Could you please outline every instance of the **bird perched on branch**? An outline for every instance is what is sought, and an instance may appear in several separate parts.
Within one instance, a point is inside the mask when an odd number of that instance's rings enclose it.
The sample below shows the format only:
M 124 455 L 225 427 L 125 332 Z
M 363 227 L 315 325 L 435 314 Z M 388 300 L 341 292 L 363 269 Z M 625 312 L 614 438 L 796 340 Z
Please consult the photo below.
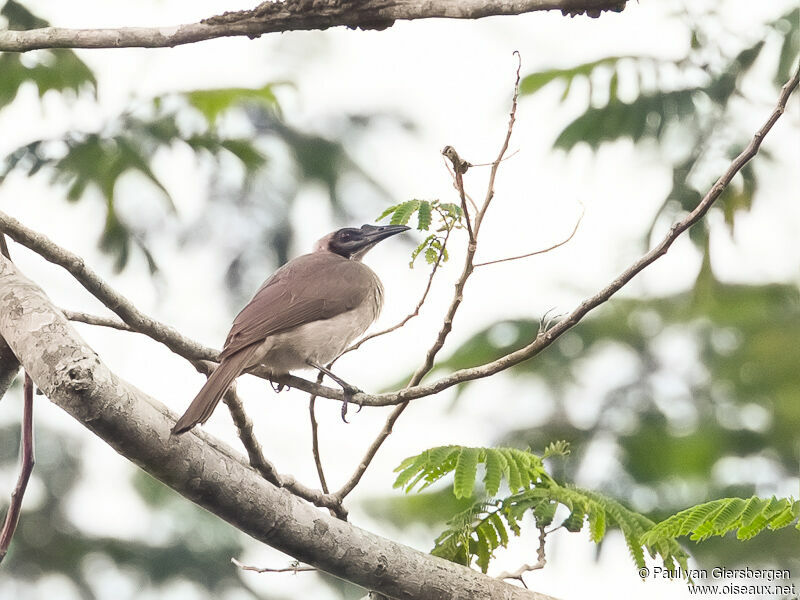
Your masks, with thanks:
M 383 287 L 377 275 L 360 261 L 364 255 L 380 241 L 410 228 L 398 225 L 380 226 L 364 225 L 360 228 L 343 228 L 326 235 L 317 242 L 313 252 L 293 259 L 281 267 L 262 285 L 253 298 L 236 317 L 219 358 L 221 362 L 172 429 L 173 433 L 180 434 L 207 420 L 230 385 L 243 371 L 262 363 L 274 375 L 282 375 L 298 369 L 314 368 L 328 375 L 343 388 L 346 402 L 358 390 L 329 371 L 324 365 L 340 355 L 352 341 L 363 333 L 379 315 L 383 302 Z

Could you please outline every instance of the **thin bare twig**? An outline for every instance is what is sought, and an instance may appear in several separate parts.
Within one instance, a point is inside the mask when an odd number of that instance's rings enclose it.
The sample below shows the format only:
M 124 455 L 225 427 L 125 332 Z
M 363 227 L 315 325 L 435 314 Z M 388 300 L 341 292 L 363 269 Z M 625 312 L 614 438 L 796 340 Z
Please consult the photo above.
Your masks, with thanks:
M 19 476 L 15 487 L 11 495 L 10 505 L 6 514 L 0 536 L 0 563 L 5 558 L 20 518 L 22 502 L 28 482 L 34 466 L 33 423 L 33 381 L 26 371 L 24 380 L 23 409 L 21 431 L 21 464 Z
M 506 154 L 500 162 L 504 162 L 510 159 L 519 154 L 520 150 L 518 149 Z M 471 167 L 478 167 L 493 166 L 496 161 L 481 163 L 470 164 Z
M 433 280 L 441 264 L 452 229 L 448 229 L 436 260 L 431 270 L 425 287 L 422 294 L 415 307 L 412 311 L 397 323 L 385 329 L 366 336 L 346 349 L 342 355 L 360 348 L 365 342 L 392 332 L 401 328 L 413 318 L 417 317 L 426 300 L 432 286 Z
M 173 328 L 150 317 L 139 310 L 134 304 L 105 281 L 86 264 L 83 258 L 59 246 L 45 236 L 26 227 L 6 214 L 0 212 L 0 230 L 20 244 L 37 253 L 48 261 L 65 269 L 90 293 L 94 296 L 133 330 L 146 335 L 162 343 L 174 352 L 190 360 L 213 360 L 217 358 L 218 351 L 203 346 L 181 334 Z
M 581 213 L 578 218 L 571 233 L 563 240 L 546 248 L 520 255 L 509 257 L 478 263 L 474 264 L 476 268 L 494 264 L 522 259 L 549 252 L 566 244 L 574 237 L 581 223 L 585 213 L 585 207 L 581 202 Z
M 317 419 L 316 421 L 315 406 L 317 395 L 311 394 L 309 401 L 309 415 L 311 427 L 312 441 L 312 452 L 320 484 L 324 493 L 328 495 L 329 491 L 321 460 Z M 317 384 L 321 383 L 325 373 L 319 372 L 317 378 Z
M 262 448 L 253 431 L 253 422 L 246 413 L 242 403 L 237 394 L 234 385 L 226 391 L 223 399 L 230 412 L 240 439 L 246 450 L 250 464 L 254 468 L 268 481 L 279 487 L 285 488 L 297 496 L 302 498 L 317 506 L 328 508 L 334 515 L 346 520 L 347 512 L 338 500 L 326 492 L 321 492 L 303 485 L 290 475 L 281 475 L 273 464 L 264 456 Z M 210 364 L 198 364 L 198 369 L 208 374 L 214 369 Z
M 393 326 L 365 337 L 345 350 L 341 355 L 332 361 L 328 366 L 329 369 L 337 359 L 346 353 L 356 350 L 367 341 L 394 331 L 402 327 L 410 320 L 418 315 L 431 289 L 433 280 L 443 259 L 446 248 L 452 228 L 449 228 L 446 233 L 436 260 L 432 268 L 423 292 L 413 311 Z M 329 493 L 321 462 L 318 435 L 318 427 L 315 415 L 315 403 L 318 396 L 311 394 L 309 402 L 309 407 L 312 435 L 312 449 L 319 478 L 324 492 Z M 334 496 L 342 500 L 349 492 L 341 493 L 347 486 L 338 491 Z M 359 465 L 358 469 L 366 470 L 366 465 L 363 458 Z M 391 422 L 384 425 L 384 433 L 388 425 L 390 431 L 396 417 Z M 322 380 L 323 374 L 319 373 L 317 380 L 318 385 Z M 403 410 L 392 412 L 398 416 Z
M 519 52 L 515 50 L 513 54 L 517 56 L 518 61 L 511 108 L 509 116 L 509 121 L 506 135 L 502 146 L 496 159 L 491 167 L 486 196 L 482 206 L 476 217 L 475 227 L 476 236 L 479 231 L 485 215 L 494 196 L 495 188 L 495 181 L 498 170 L 508 149 L 509 144 L 516 118 L 516 114 L 518 102 L 521 65 L 521 56 Z
M 231 558 L 232 563 L 242 570 L 251 571 L 259 573 L 279 573 L 290 572 L 292 573 L 318 571 L 315 567 L 295 565 L 283 568 L 273 568 L 249 566 L 242 563 L 235 558 Z
M 537 562 L 533 564 L 522 564 L 519 568 L 512 572 L 504 572 L 497 576 L 498 579 L 512 579 L 519 580 L 527 589 L 527 586 L 522 578 L 523 575 L 529 572 L 542 569 L 546 566 L 545 545 L 547 535 L 552 532 L 546 531 L 544 527 L 539 527 L 539 545 L 537 551 Z
M 268 481 L 279 487 L 285 487 L 285 482 L 273 464 L 265 458 L 261 446 L 253 431 L 253 423 L 244 410 L 243 405 L 236 392 L 235 386 L 230 386 L 224 395 L 222 400 L 228 408 L 237 429 L 238 435 L 246 450 L 250 464 Z
M 477 248 L 477 238 L 481 220 L 485 214 L 494 192 L 493 186 L 497 169 L 507 149 L 515 120 L 520 76 L 520 66 L 518 65 L 515 83 L 515 88 L 507 133 L 502 147 L 492 168 L 485 201 L 477 215 L 474 231 L 469 221 L 462 175 L 468 167 L 469 163 L 460 158 L 454 148 L 447 146 L 442 153 L 451 160 L 468 228 L 469 240 L 462 273 L 456 283 L 453 296 L 436 339 L 427 352 L 423 364 L 415 371 L 405 389 L 409 389 L 418 385 L 426 374 L 432 369 L 436 356 L 443 346 L 451 330 L 454 317 L 463 300 L 463 293 L 466 283 L 474 269 L 473 261 Z M 395 424 L 407 406 L 406 402 L 396 406 L 385 422 L 383 427 L 371 444 L 349 479 L 334 495 L 342 499 L 350 493 L 358 484 L 383 443 L 391 433 Z
M 465 283 L 472 271 L 472 260 L 477 247 L 476 240 L 472 239 L 470 241 L 463 271 L 456 284 L 454 296 L 446 314 L 443 325 L 433 345 L 426 354 L 425 362 L 418 368 L 404 389 L 409 389 L 419 384 L 422 379 L 432 368 L 434 358 L 443 345 L 446 338 L 452 328 L 452 320 L 463 298 L 463 290 Z M 343 500 L 358 484 L 383 443 L 391 433 L 396 422 L 407 406 L 407 401 L 397 405 L 387 418 L 383 427 L 368 448 L 352 475 L 334 495 Z M 458 179 L 463 184 L 463 180 Z
M 398 404 L 414 398 L 427 396 L 461 383 L 490 376 L 536 356 L 567 331 L 578 323 L 591 311 L 607 301 L 643 270 L 661 257 L 665 255 L 676 239 L 693 225 L 701 220 L 736 174 L 756 155 L 764 139 L 783 113 L 789 98 L 800 82 L 800 66 L 792 78 L 782 87 L 776 107 L 761 128 L 756 132 L 748 145 L 733 161 L 694 209 L 672 226 L 664 238 L 600 291 L 585 300 L 563 319 L 541 334 L 527 345 L 498 359 L 476 367 L 458 370 L 430 384 L 417 386 L 389 394 L 381 394 L 381 403 L 389 399 L 391 404 Z M 374 402 L 367 398 L 357 398 L 364 406 L 375 406 Z
M 124 331 L 135 332 L 135 330 L 125 323 L 118 319 L 111 317 L 98 316 L 82 312 L 78 312 L 66 309 L 61 309 L 66 318 L 72 321 L 98 326 L 116 329 Z

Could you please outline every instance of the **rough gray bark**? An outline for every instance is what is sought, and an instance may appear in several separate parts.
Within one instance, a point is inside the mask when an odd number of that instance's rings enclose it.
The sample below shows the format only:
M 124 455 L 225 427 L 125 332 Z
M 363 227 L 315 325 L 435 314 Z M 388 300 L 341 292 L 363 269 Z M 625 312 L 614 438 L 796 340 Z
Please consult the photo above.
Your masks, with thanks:
M 0 336 L 0 399 L 2 399 L 8 389 L 13 382 L 19 370 L 20 365 L 18 360 L 4 340 Z M 4 256 L 10 260 L 10 256 L 4 234 L 0 233 L 0 256 Z
M 549 596 L 521 589 L 447 561 L 417 551 L 334 518 L 264 480 L 239 454 L 202 430 L 181 436 L 169 436 L 176 416 L 163 405 L 113 374 L 77 333 L 39 287 L 19 273 L 11 262 L 0 256 L 0 335 L 6 340 L 45 395 L 124 456 L 173 489 L 253 537 L 300 560 L 343 579 L 397 599 L 454 600 L 549 600 Z
M 0 337 L 0 400 L 13 382 L 19 370 L 20 365 L 15 355 L 2 337 Z
M 568 15 L 584 14 L 595 17 L 605 10 L 622 10 L 628 0 L 367 0 L 355 2 L 346 0 L 285 0 L 280 2 L 266 1 L 251 10 L 230 12 L 195 23 L 168 27 L 126 27 L 111 29 L 71 29 L 51 27 L 25 31 L 0 31 L 0 51 L 24 52 L 35 49 L 68 47 L 75 48 L 169 47 L 222 37 L 243 36 L 254 38 L 266 33 L 305 30 L 321 30 L 338 26 L 367 29 L 384 29 L 393 25 L 395 21 L 437 18 L 473 19 L 498 15 L 515 15 L 537 11 L 558 10 Z

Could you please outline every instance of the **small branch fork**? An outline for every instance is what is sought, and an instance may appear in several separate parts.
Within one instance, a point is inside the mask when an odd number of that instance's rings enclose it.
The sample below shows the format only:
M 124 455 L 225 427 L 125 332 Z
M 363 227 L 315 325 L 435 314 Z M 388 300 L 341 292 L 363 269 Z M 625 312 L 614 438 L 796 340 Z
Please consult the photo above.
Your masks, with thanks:
M 238 434 L 247 452 L 250 464 L 268 481 L 279 487 L 285 488 L 297 496 L 302 498 L 317 506 L 328 508 L 334 516 L 346 520 L 347 512 L 336 497 L 331 496 L 323 486 L 323 492 L 308 487 L 300 483 L 292 476 L 279 474 L 276 468 L 264 455 L 261 446 L 253 432 L 253 422 L 245 412 L 242 403 L 235 390 L 234 385 L 224 394 L 223 401 L 228 407 L 237 428 Z
M 639 273 L 666 253 L 677 238 L 703 217 L 735 175 L 756 155 L 764 138 L 783 113 L 789 98 L 800 82 L 800 72 L 796 73 L 782 88 L 776 107 L 745 149 L 732 162 L 728 168 L 693 210 L 672 226 L 664 238 L 605 287 L 584 301 L 564 318 L 545 331 L 540 332 L 528 345 L 496 360 L 473 368 L 461 369 L 423 386 L 420 381 L 430 370 L 452 327 L 452 321 L 462 300 L 464 287 L 475 266 L 473 262 L 480 228 L 494 193 L 494 182 L 498 167 L 506 152 L 515 118 L 516 94 L 512 103 L 508 131 L 497 160 L 493 163 L 485 200 L 475 217 L 473 232 L 475 239 L 469 244 L 463 270 L 457 282 L 453 298 L 445 316 L 443 325 L 434 343 L 428 351 L 425 359 L 405 388 L 397 392 L 374 395 L 358 393 L 353 400 L 363 406 L 396 406 L 351 477 L 342 488 L 333 494 L 323 494 L 310 490 L 312 496 L 316 493 L 328 501 L 335 500 L 332 505 L 320 504 L 331 509 L 353 490 L 410 400 L 430 396 L 460 383 L 490 376 L 536 356 L 591 311 L 608 300 Z M 174 329 L 147 316 L 85 265 L 83 259 L 58 246 L 44 236 L 25 227 L 0 211 L 0 231 L 37 253 L 50 262 L 61 266 L 123 321 L 127 327 L 164 344 L 171 350 L 194 364 L 202 360 L 216 360 L 218 352 L 182 335 Z M 323 397 L 342 400 L 342 391 L 316 384 L 298 377 L 288 376 L 279 378 L 278 382 Z M 116 321 L 101 317 L 97 324 L 116 326 Z M 254 369 L 252 374 L 269 379 L 266 370 Z M 76 320 L 91 322 L 90 316 L 84 315 Z M 279 479 L 288 487 L 287 478 Z
M 539 543 L 537 551 L 537 562 L 533 564 L 522 564 L 519 568 L 512 572 L 503 572 L 496 577 L 499 579 L 512 579 L 520 581 L 527 590 L 527 585 L 521 576 L 532 571 L 543 569 L 546 565 L 545 547 L 546 537 L 549 533 L 544 527 L 539 527 Z

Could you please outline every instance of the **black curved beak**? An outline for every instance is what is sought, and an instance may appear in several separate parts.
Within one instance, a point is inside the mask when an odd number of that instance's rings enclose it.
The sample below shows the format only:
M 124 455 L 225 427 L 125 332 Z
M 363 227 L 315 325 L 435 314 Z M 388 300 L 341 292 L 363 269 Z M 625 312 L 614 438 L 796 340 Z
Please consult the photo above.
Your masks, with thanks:
M 366 224 L 361 226 L 361 231 L 363 235 L 365 246 L 372 246 L 387 238 L 406 231 L 410 229 L 410 226 L 400 225 L 395 225 L 377 226 Z

